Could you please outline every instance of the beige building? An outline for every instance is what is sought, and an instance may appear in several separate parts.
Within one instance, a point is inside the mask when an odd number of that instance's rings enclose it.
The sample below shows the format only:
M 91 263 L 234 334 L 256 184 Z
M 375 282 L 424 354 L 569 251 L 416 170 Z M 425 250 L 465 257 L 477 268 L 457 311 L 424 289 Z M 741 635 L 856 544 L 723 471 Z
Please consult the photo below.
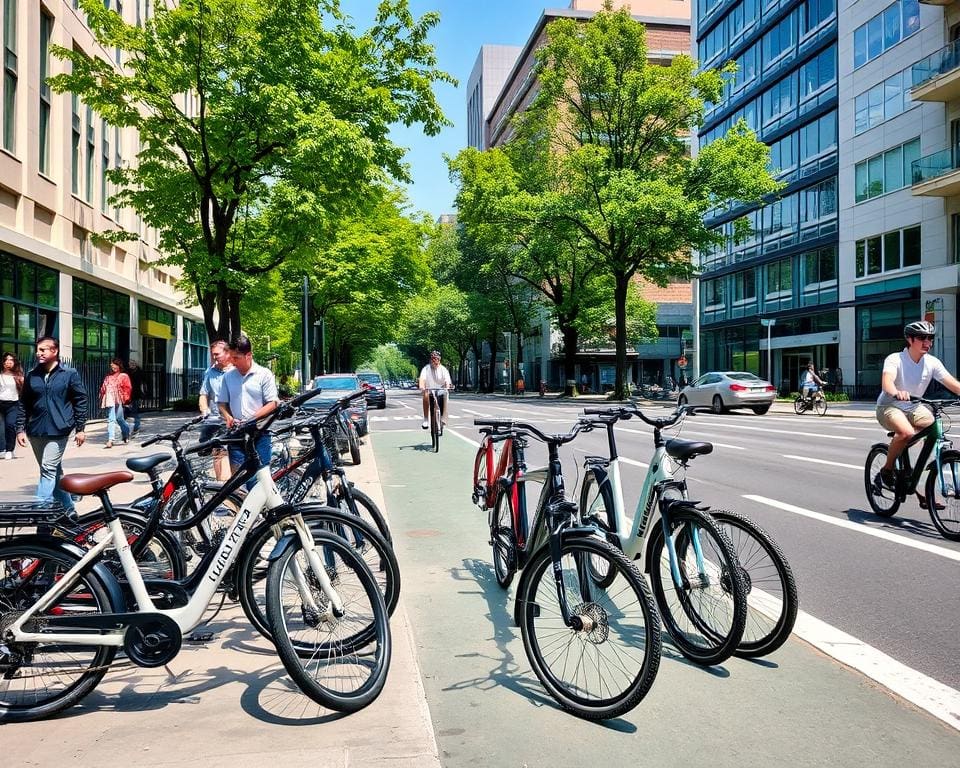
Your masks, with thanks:
M 43 79 L 65 71 L 68 65 L 49 53 L 53 44 L 116 62 L 119 53 L 102 49 L 94 41 L 75 0 L 1 0 L 0 27 L 3 31 L 3 76 L 0 82 L 0 350 L 13 351 L 27 364 L 31 364 L 33 341 L 41 334 L 59 336 L 62 355 L 94 382 L 110 357 L 138 358 L 156 382 L 151 395 L 156 404 L 177 396 L 190 385 L 180 372 L 206 366 L 206 338 L 199 310 L 183 306 L 184 297 L 175 290 L 177 270 L 159 265 L 155 232 L 145 227 L 132 210 L 117 209 L 109 203 L 111 188 L 104 170 L 135 162 L 139 140 L 134 130 L 113 128 L 72 95 L 54 95 Z M 153 12 L 152 0 L 106 0 L 129 23 L 139 23 Z M 114 245 L 96 239 L 96 234 L 119 228 L 138 235 L 130 241 Z

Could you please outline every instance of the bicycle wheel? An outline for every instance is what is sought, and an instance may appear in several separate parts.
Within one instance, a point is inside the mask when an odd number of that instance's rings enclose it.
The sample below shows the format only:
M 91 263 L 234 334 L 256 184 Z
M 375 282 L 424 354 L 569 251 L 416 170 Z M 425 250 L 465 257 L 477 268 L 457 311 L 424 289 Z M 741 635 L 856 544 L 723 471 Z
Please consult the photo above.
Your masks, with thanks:
M 180 543 L 184 558 L 190 569 L 197 565 L 207 551 L 218 546 L 226 532 L 234 521 L 243 503 L 243 496 L 238 493 L 232 493 L 217 505 L 211 513 L 199 520 L 193 528 L 170 532 Z M 187 488 L 180 488 L 169 500 L 165 509 L 163 520 L 178 522 L 189 519 L 194 513 L 188 501 Z M 204 481 L 200 487 L 200 497 L 197 501 L 198 508 L 202 507 L 216 496 L 222 488 L 222 484 L 216 481 Z
M 882 517 L 892 517 L 897 511 L 901 502 L 896 492 L 881 485 L 879 481 L 879 474 L 885 463 L 889 447 L 884 444 L 876 444 L 870 448 L 865 464 L 864 479 L 866 496 L 869 504 L 874 513 Z
M 400 592 L 400 570 L 394 551 L 378 532 L 365 521 L 332 508 L 301 509 L 301 514 L 312 532 L 326 532 L 335 534 L 349 542 L 371 570 L 383 595 L 388 615 L 392 615 L 398 601 Z M 246 544 L 236 565 L 236 586 L 239 600 L 246 616 L 257 631 L 267 638 L 272 638 L 266 606 L 266 581 L 269 564 L 268 558 L 277 541 L 272 525 L 262 524 L 250 534 L 250 542 Z
M 487 453 L 491 448 L 489 437 L 484 437 L 475 456 L 472 479 L 472 501 L 483 510 L 487 509 L 492 500 L 488 498 L 488 476 Z
M 492 552 L 494 571 L 497 583 L 502 589 L 508 589 L 516 571 L 516 537 L 513 528 L 513 520 L 511 504 L 511 488 L 507 488 L 499 494 L 494 507 L 489 513 L 490 517 L 490 543 L 492 547 Z
M 779 547 L 765 531 L 748 518 L 738 513 L 725 510 L 711 510 L 711 515 L 732 544 L 739 563 L 747 595 L 747 618 L 742 638 L 734 655 L 746 658 L 765 656 L 782 646 L 793 630 L 798 609 L 797 586 L 789 564 Z
M 139 539 L 149 523 L 141 512 L 131 509 L 120 509 L 115 507 L 122 525 L 127 534 L 127 541 L 135 551 L 140 546 L 144 548 L 136 557 L 138 566 L 145 579 L 180 579 L 186 576 L 186 567 L 183 552 L 177 539 L 167 531 L 160 529 L 156 530 L 148 542 L 142 544 Z M 77 524 L 83 530 L 85 541 L 74 540 L 86 547 L 93 541 L 93 534 L 106 526 L 105 515 L 102 508 L 81 516 Z M 118 578 L 122 579 L 126 578 L 115 550 L 111 548 L 104 553 L 103 561 Z
M 299 542 L 287 549 L 269 568 L 267 583 L 267 611 L 278 653 L 287 672 L 302 691 L 319 704 L 339 712 L 353 712 L 370 704 L 381 692 L 387 677 L 391 655 L 391 635 L 383 598 L 368 567 L 347 542 L 328 533 L 315 532 L 315 541 L 327 560 L 326 570 L 333 587 L 343 604 L 344 613 L 337 617 L 321 587 Z M 298 585 L 301 576 L 306 580 L 314 606 L 305 604 Z
M 430 397 L 430 423 L 431 445 L 433 452 L 439 452 L 439 441 L 441 426 L 438 403 L 434 397 Z
M 648 692 L 657 674 L 661 653 L 660 620 L 642 575 L 618 549 L 596 537 L 567 538 L 562 542 L 560 563 L 553 564 L 549 546 L 542 548 L 532 559 L 524 574 L 518 595 L 520 626 L 525 649 L 533 670 L 546 689 L 564 709 L 586 719 L 597 720 L 616 717 L 634 708 Z M 603 588 L 592 582 L 584 564 L 598 559 L 608 561 L 604 570 L 613 573 L 612 588 Z M 578 630 L 564 625 L 554 574 L 557 564 L 561 570 L 565 601 L 570 612 L 583 626 Z
M 335 491 L 334 499 L 328 499 L 328 506 L 332 506 L 358 517 L 374 527 L 391 547 L 393 542 L 389 526 L 383 514 L 371 497 L 356 488 L 343 477 L 341 477 L 341 482 Z
M 827 402 L 824 396 L 820 391 L 814 396 L 813 407 L 818 416 L 823 416 L 827 411 Z
M 581 486 L 579 510 L 582 524 L 596 526 L 604 539 L 616 546 L 619 546 L 611 541 L 610 518 L 603 495 L 600 492 L 599 487 L 593 472 L 587 472 Z M 616 574 L 608 569 L 609 562 L 604 556 L 589 560 L 590 576 L 599 587 L 608 588 Z
M 346 426 L 348 444 L 352 465 L 356 466 L 361 463 L 360 444 L 358 432 L 356 427 L 352 422 L 348 422 Z
M 805 409 L 805 405 L 802 396 L 798 396 L 794 401 L 794 409 L 796 414 L 799 415 L 803 413 Z
M 94 689 L 115 657 L 116 647 L 69 645 L 58 643 L 20 643 L 5 641 L 0 646 L 0 722 L 25 721 L 44 718 L 79 702 Z M 13 540 L 0 545 L 0 635 L 10 622 L 35 603 L 38 598 L 78 562 L 77 558 L 56 548 L 40 543 L 26 543 Z M 27 624 L 26 628 L 37 632 L 46 617 L 113 613 L 124 610 L 123 606 L 112 606 L 106 589 L 95 572 L 89 572 L 77 578 L 73 587 L 54 604 Z
M 674 643 L 683 655 L 698 664 L 711 665 L 722 662 L 735 652 L 742 637 L 746 621 L 747 605 L 743 580 L 732 545 L 710 516 L 691 507 L 670 510 L 669 535 L 676 553 L 680 582 L 676 585 L 672 574 L 662 521 L 656 527 L 651 539 L 651 558 L 648 565 L 652 588 L 664 623 Z M 692 536 L 698 536 L 703 569 L 698 566 L 697 547 L 692 545 Z
M 925 495 L 928 511 L 935 526 L 944 538 L 953 541 L 960 541 L 960 451 L 943 451 L 941 455 L 941 463 L 943 479 L 942 487 L 936 465 L 929 470 L 926 482 Z

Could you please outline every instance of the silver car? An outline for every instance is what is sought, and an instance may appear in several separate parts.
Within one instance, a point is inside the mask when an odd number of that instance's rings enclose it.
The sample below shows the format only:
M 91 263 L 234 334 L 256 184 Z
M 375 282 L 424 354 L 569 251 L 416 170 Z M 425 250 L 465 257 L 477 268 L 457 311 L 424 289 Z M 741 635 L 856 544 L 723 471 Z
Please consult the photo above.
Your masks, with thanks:
M 736 408 L 751 408 L 756 414 L 761 415 L 767 412 L 776 397 L 776 388 L 769 382 L 747 372 L 728 371 L 706 373 L 682 390 L 678 398 L 678 404 L 710 407 L 714 413 L 722 413 L 726 410 Z

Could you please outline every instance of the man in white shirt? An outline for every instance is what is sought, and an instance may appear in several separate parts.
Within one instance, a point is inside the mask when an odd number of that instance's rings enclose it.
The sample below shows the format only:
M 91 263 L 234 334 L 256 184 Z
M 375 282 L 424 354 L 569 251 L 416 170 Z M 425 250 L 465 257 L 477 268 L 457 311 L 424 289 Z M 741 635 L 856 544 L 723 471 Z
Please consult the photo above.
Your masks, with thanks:
M 427 430 L 430 426 L 429 417 L 429 389 L 445 390 L 437 393 L 441 411 L 442 423 L 446 425 L 446 391 L 452 388 L 452 380 L 448 370 L 441 363 L 441 355 L 439 351 L 435 350 L 430 353 L 430 361 L 428 365 L 424 366 L 419 375 L 418 388 L 422 391 L 423 419 L 422 428 Z
M 205 418 L 199 434 L 199 441 L 204 442 L 212 438 L 225 426 L 217 403 L 224 399 L 223 388 L 223 375 L 233 369 L 231 352 L 226 341 L 217 340 L 210 344 L 210 352 L 213 363 L 206 371 L 200 388 L 199 399 L 199 411 Z M 226 450 L 217 449 L 213 451 L 214 461 L 214 471 L 216 479 L 222 482 L 228 479 L 230 474 Z
M 221 395 L 224 399 L 217 403 L 228 429 L 238 422 L 258 421 L 276 410 L 279 399 L 275 378 L 270 370 L 255 363 L 252 357 L 251 343 L 246 336 L 239 336 L 230 346 L 234 368 L 224 374 Z M 262 466 L 268 466 L 271 458 L 271 443 L 269 433 L 258 436 L 256 448 Z M 229 450 L 231 468 L 235 473 L 244 462 L 243 448 L 231 446 Z M 252 479 L 248 487 L 254 483 Z
M 896 483 L 894 472 L 895 461 L 916 434 L 934 422 L 934 417 L 928 408 L 920 403 L 910 402 L 910 397 L 922 397 L 933 380 L 937 380 L 953 393 L 960 395 L 960 382 L 948 372 L 941 361 L 929 353 L 936 332 L 935 325 L 923 320 L 908 323 L 903 330 L 907 345 L 903 351 L 886 356 L 884 361 L 881 380 L 882 390 L 877 401 L 876 416 L 881 425 L 894 433 L 884 466 L 877 478 L 882 485 L 892 490 Z

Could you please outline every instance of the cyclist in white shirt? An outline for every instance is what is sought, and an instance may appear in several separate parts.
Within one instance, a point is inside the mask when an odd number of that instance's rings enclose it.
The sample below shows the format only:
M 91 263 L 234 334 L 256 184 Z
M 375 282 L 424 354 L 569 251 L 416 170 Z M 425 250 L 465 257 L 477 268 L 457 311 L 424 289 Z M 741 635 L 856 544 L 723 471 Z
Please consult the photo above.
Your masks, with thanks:
M 960 382 L 948 372 L 941 361 L 929 353 L 936 332 L 935 325 L 924 320 L 908 323 L 903 330 L 907 345 L 901 352 L 888 355 L 884 361 L 881 380 L 882 390 L 877 401 L 876 416 L 881 425 L 894 433 L 884 466 L 879 474 L 879 482 L 890 490 L 895 488 L 894 466 L 897 458 L 912 438 L 920 431 L 933 423 L 934 416 L 924 404 L 909 401 L 911 397 L 922 397 L 934 379 L 954 393 L 960 395 Z
M 435 350 L 430 353 L 430 361 L 428 365 L 424 366 L 419 375 L 418 387 L 422 392 L 423 416 L 422 428 L 427 430 L 430 426 L 429 417 L 429 389 L 435 389 L 448 390 L 452 388 L 452 380 L 449 372 L 446 367 L 441 364 L 441 355 L 439 351 Z M 442 422 L 446 425 L 446 391 L 437 394 L 441 411 Z

